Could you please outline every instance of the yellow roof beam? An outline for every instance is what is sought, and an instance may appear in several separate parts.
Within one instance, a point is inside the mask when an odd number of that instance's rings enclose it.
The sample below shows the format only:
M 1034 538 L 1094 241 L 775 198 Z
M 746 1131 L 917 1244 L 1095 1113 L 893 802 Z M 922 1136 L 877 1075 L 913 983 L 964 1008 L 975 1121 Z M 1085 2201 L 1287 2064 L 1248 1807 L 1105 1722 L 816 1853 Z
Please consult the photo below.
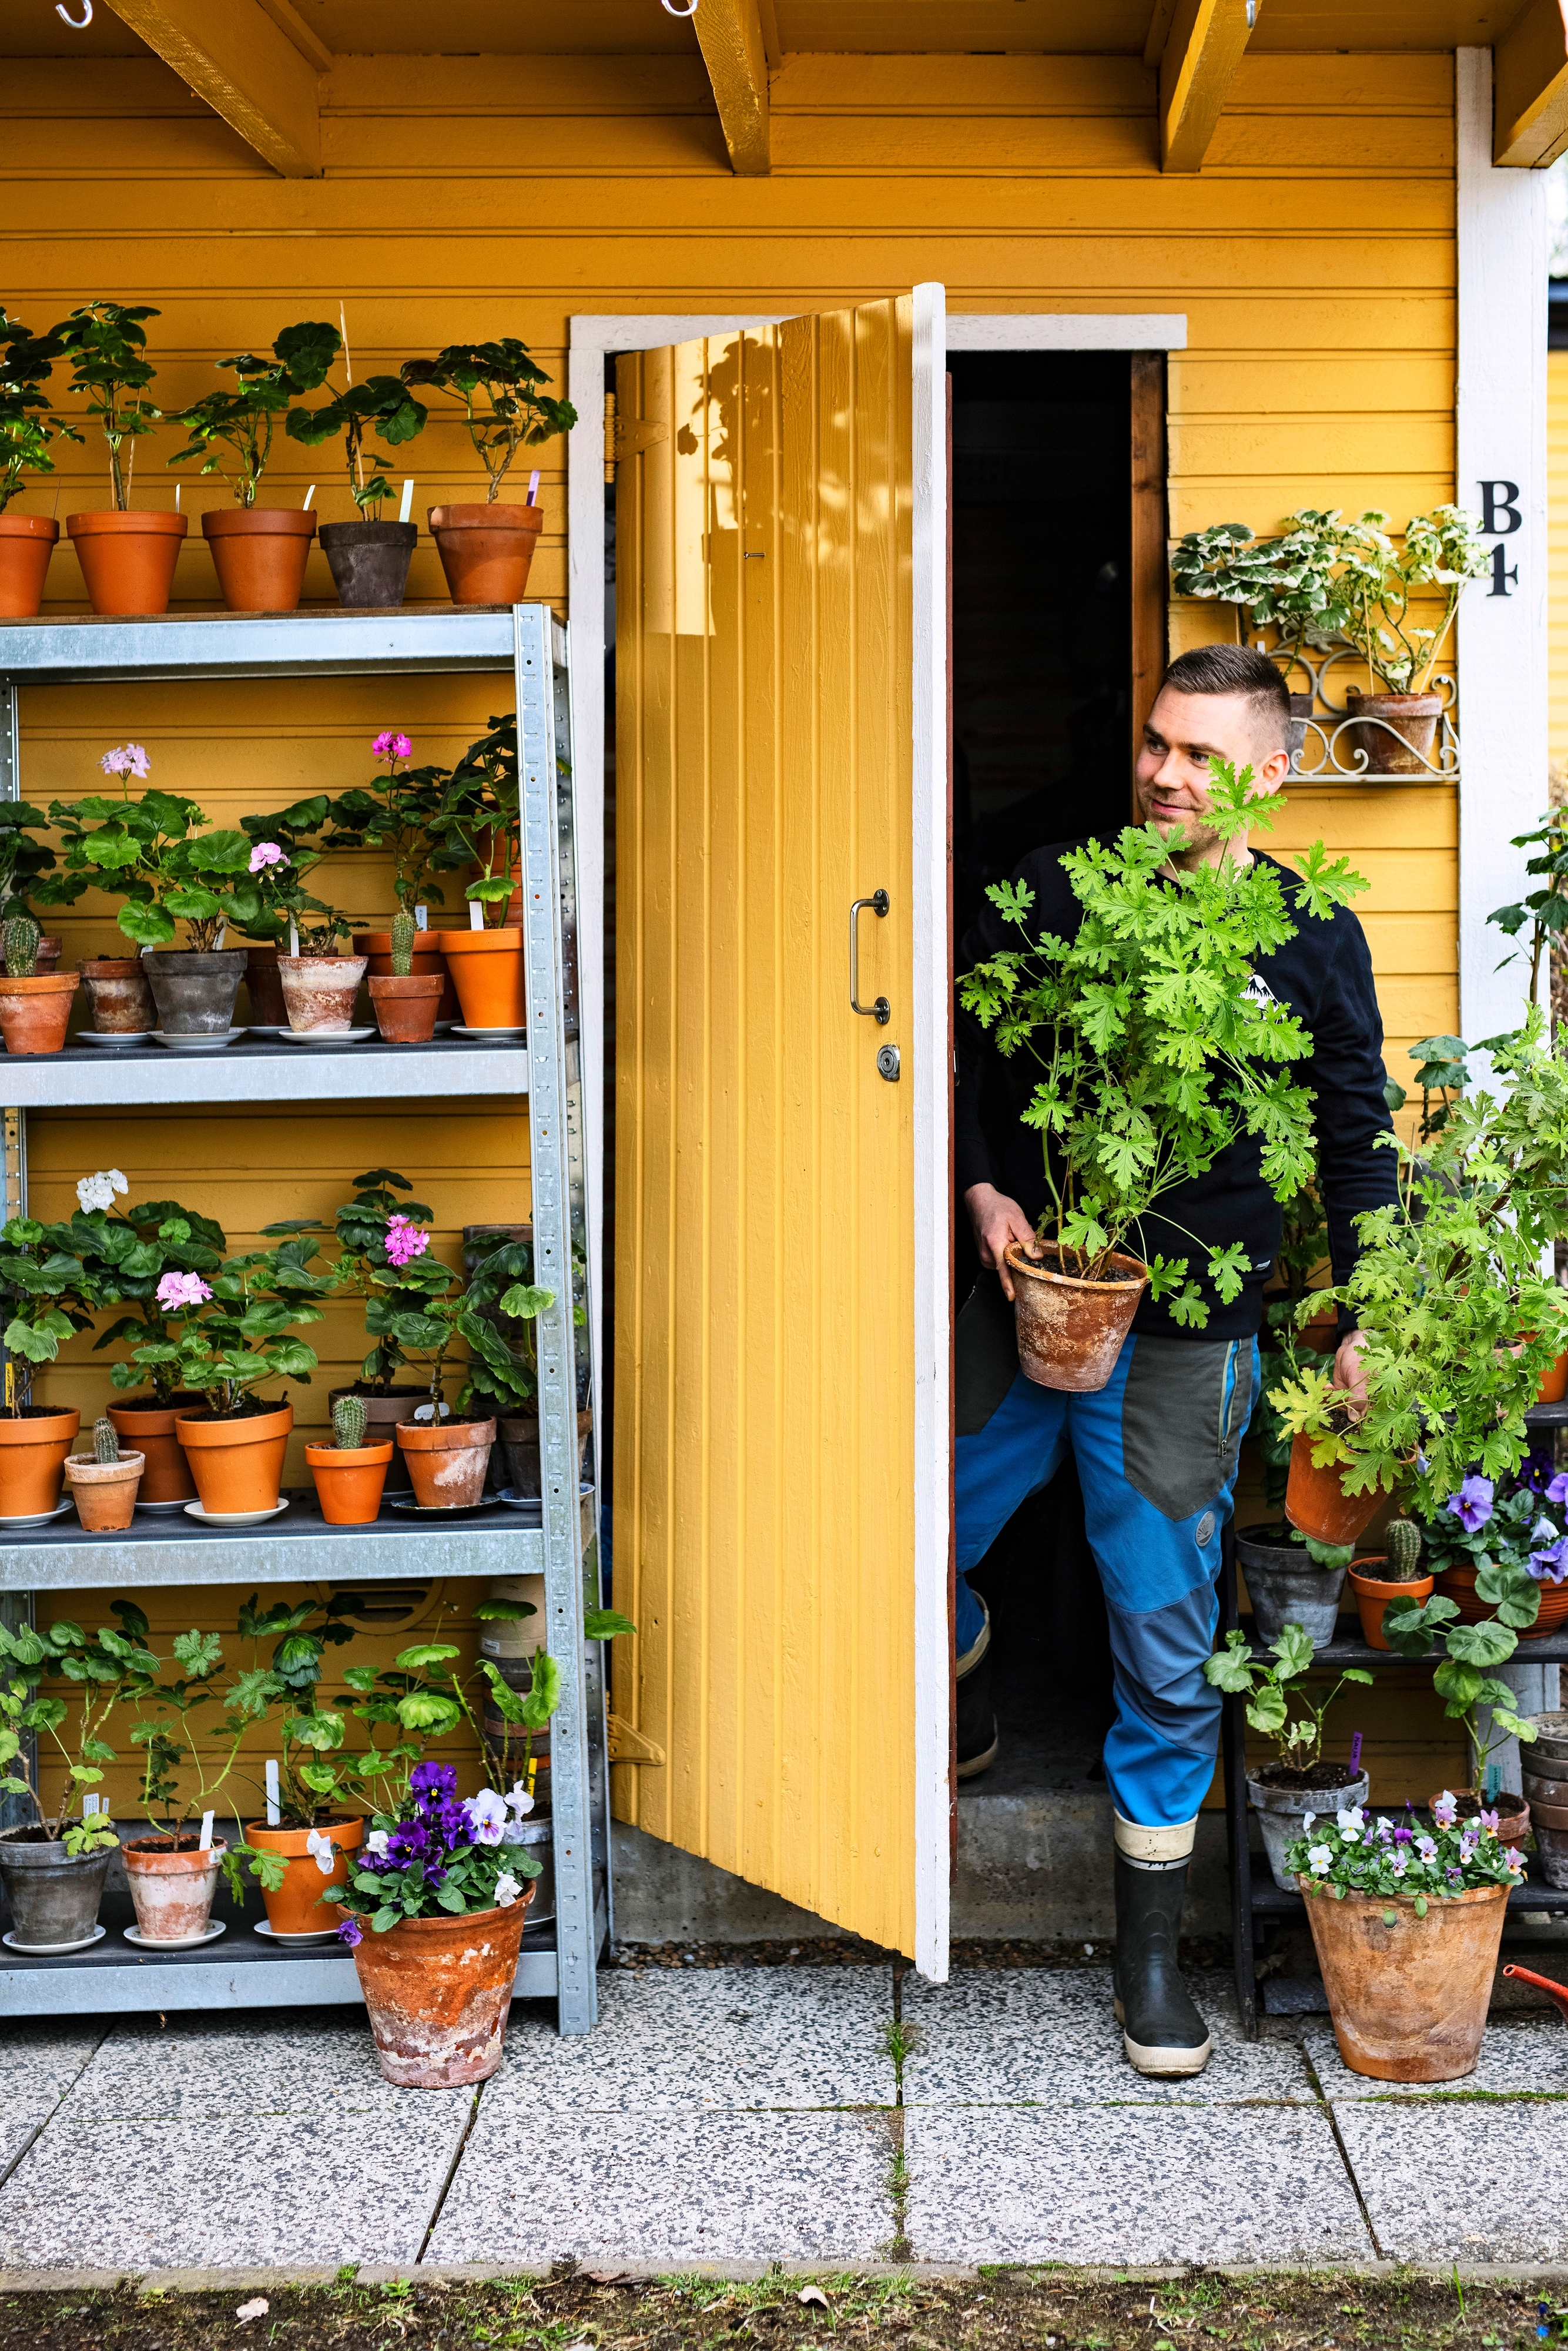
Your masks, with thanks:
M 1256 11 L 1248 0 L 1176 0 L 1163 47 L 1159 69 L 1159 104 L 1162 169 L 1170 172 L 1196 172 L 1201 169 L 1232 82 L 1247 46 Z
M 770 171 L 770 135 L 767 46 L 759 0 L 701 0 L 693 21 L 706 68 L 734 172 L 744 176 L 767 175 Z
M 283 0 L 107 0 L 109 5 L 196 94 L 213 108 L 274 170 L 287 178 L 319 177 L 322 174 L 318 78 L 330 56 Z
M 1560 0 L 1530 0 L 1494 50 L 1494 164 L 1538 169 L 1551 163 L 1568 149 L 1568 43 Z

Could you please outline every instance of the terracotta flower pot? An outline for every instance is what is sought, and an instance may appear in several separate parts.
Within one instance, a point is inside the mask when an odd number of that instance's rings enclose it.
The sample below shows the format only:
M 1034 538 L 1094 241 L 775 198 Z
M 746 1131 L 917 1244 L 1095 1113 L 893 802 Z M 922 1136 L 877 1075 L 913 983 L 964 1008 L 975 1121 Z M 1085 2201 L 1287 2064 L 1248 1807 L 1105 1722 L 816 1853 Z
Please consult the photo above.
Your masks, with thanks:
M 1432 1593 L 1434 1579 L 1430 1574 L 1412 1580 L 1388 1581 L 1379 1577 L 1375 1571 L 1385 1562 L 1380 1559 L 1367 1559 L 1353 1562 L 1349 1577 L 1356 1600 L 1364 1638 L 1368 1646 L 1385 1652 L 1392 1647 L 1382 1630 L 1385 1609 L 1392 1601 L 1405 1599 L 1422 1602 Z
M 1015 1282 L 1015 1318 L 1020 1369 L 1034 1382 L 1058 1391 L 1090 1394 L 1103 1389 L 1110 1379 L 1149 1279 L 1146 1266 L 1130 1255 L 1111 1253 L 1115 1280 L 1092 1282 L 1061 1273 L 1057 1247 L 1046 1243 L 1042 1259 L 1031 1259 L 1019 1243 L 1008 1246 L 1005 1259 Z
M 1456 1603 L 1461 1623 L 1476 1624 L 1492 1616 L 1493 1609 L 1476 1595 L 1477 1568 L 1457 1566 L 1441 1571 L 1436 1577 L 1436 1591 Z M 1558 1629 L 1568 1616 L 1568 1578 L 1560 1586 L 1545 1581 L 1539 1585 L 1540 1604 L 1536 1622 L 1519 1635 L 1521 1641 L 1545 1636 Z
M 55 1053 L 64 1049 L 73 1000 L 79 982 L 75 971 L 19 977 L 0 975 L 0 1029 L 7 1054 L 34 1055 Z
M 329 1524 L 356 1525 L 373 1523 L 379 1512 L 388 1466 L 394 1455 L 394 1444 L 390 1440 L 362 1447 L 344 1448 L 324 1444 L 306 1446 L 305 1458 L 312 1475 L 322 1516 Z
M 367 983 L 377 1024 L 383 1040 L 394 1042 L 428 1042 L 433 1037 L 445 983 L 444 973 L 405 977 L 371 975 Z
M 511 605 L 523 599 L 535 549 L 545 520 L 543 509 L 528 504 L 448 504 L 428 509 L 428 519 L 455 604 Z
M 36 970 L 41 975 L 53 974 L 58 964 L 62 944 L 58 938 L 46 935 L 40 936 L 35 955 Z
M 139 1928 L 149 1941 L 177 1943 L 194 1941 L 207 1927 L 225 1844 L 217 1839 L 207 1852 L 197 1849 L 193 1834 L 187 1849 L 179 1849 L 173 1840 L 157 1834 L 124 1843 L 121 1849 Z
M 39 612 L 49 560 L 58 538 L 58 523 L 51 517 L 0 512 L 0 618 L 34 617 Z
M 535 1881 L 529 1880 L 515 1905 L 466 1915 L 405 1920 L 381 1935 L 366 1926 L 353 1954 L 382 2070 L 386 2080 L 400 2087 L 452 2087 L 486 2079 L 499 2065 L 522 1935 Z
M 179 1411 L 201 1407 L 199 1399 L 193 1397 L 164 1406 L 135 1404 L 107 1405 L 107 1415 L 122 1441 L 127 1441 L 140 1452 L 144 1462 L 138 1499 L 145 1503 L 196 1499 L 196 1488 L 191 1477 L 185 1454 L 174 1431 Z
M 478 1502 L 482 1499 L 490 1453 L 497 1432 L 494 1419 L 434 1423 L 405 1422 L 397 1424 L 396 1441 L 405 1457 L 415 1497 L 423 1507 L 454 1508 Z
M 92 1532 L 120 1531 L 131 1526 L 144 1467 L 143 1457 L 135 1452 L 124 1454 L 112 1463 L 99 1463 L 94 1455 L 68 1455 L 64 1466 L 66 1478 L 71 1488 L 79 1520 L 86 1531 Z
M 1284 1514 L 1302 1533 L 1321 1542 L 1338 1545 L 1354 1544 L 1375 1514 L 1383 1498 L 1383 1489 L 1375 1486 L 1369 1493 L 1348 1496 L 1343 1490 L 1341 1464 L 1317 1467 L 1312 1459 L 1312 1438 L 1298 1434 L 1292 1441 Z
M 1348 1895 L 1338 1898 L 1300 1879 L 1342 2058 L 1352 2071 L 1377 2079 L 1412 2082 L 1451 2081 L 1474 2071 L 1484 2031 L 1506 1908 L 1507 1886 L 1485 1886 L 1429 1902 L 1425 1917 L 1416 1917 L 1413 1897 Z M 1392 1928 L 1383 1922 L 1389 1910 L 1396 1916 Z
M 445 958 L 440 951 L 435 932 L 416 932 L 416 946 L 411 960 L 413 975 L 426 977 L 437 972 L 443 977 L 444 986 L 436 1019 L 454 1021 L 462 1018 L 458 998 Z M 367 957 L 369 978 L 392 976 L 391 930 L 353 934 L 353 951 Z
M 176 1416 L 175 1432 L 183 1449 L 204 1509 L 218 1515 L 268 1510 L 277 1503 L 287 1437 L 293 1426 L 292 1405 L 287 1402 L 261 1412 L 226 1419 L 183 1412 Z
M 277 967 L 289 1025 L 296 1033 L 330 1033 L 350 1029 L 360 984 L 365 970 L 365 958 L 358 956 L 289 956 L 278 954 Z
M 361 520 L 320 525 L 319 540 L 329 563 L 340 604 L 347 607 L 394 609 L 403 602 L 409 564 L 419 537 L 415 524 Z
M 1538 1393 L 1537 1403 L 1543 1404 L 1562 1402 L 1568 1394 L 1568 1351 L 1559 1355 L 1543 1376 Z
M 77 967 L 89 995 L 95 1034 L 131 1034 L 150 1031 L 156 1024 L 157 1017 L 152 993 L 140 956 L 84 958 Z
M 1364 694 L 1352 687 L 1346 694 L 1346 707 L 1352 719 L 1385 722 L 1349 726 L 1344 739 L 1353 750 L 1366 753 L 1365 773 L 1422 776 L 1434 772 L 1434 747 L 1443 703 L 1437 695 Z
M 341 1395 L 352 1395 L 366 1403 L 368 1443 L 392 1442 L 395 1448 L 386 1474 L 384 1492 L 406 1494 L 412 1490 L 405 1458 L 395 1447 L 395 1427 L 402 1422 L 412 1421 L 417 1409 L 429 1401 L 428 1389 L 402 1385 L 377 1394 L 362 1384 L 331 1389 L 329 1397 L 329 1409 Z
M 221 593 L 229 611 L 291 612 L 298 608 L 311 540 L 316 533 L 318 517 L 312 512 L 293 508 L 237 507 L 204 513 L 201 527 L 212 552 Z
M 483 930 L 446 930 L 436 933 L 456 988 L 465 1026 L 473 1029 L 520 1027 L 526 1022 L 524 935 L 520 928 L 507 927 Z
M 247 949 L 225 949 L 200 952 L 176 949 L 149 950 L 142 958 L 162 1029 L 172 1034 L 221 1035 L 231 1028 L 240 979 L 246 974 Z
M 341 1915 L 336 1903 L 322 1905 L 319 1897 L 330 1888 L 347 1884 L 348 1856 L 359 1849 L 366 1829 L 362 1817 L 324 1822 L 317 1833 L 329 1836 L 337 1855 L 330 1874 L 323 1873 L 308 1846 L 311 1830 L 272 1827 L 264 1821 L 246 1823 L 246 1843 L 258 1850 L 283 1854 L 289 1864 L 282 1885 L 277 1891 L 260 1888 L 267 1919 L 277 1934 L 287 1935 L 335 1930 Z
M 80 1415 L 78 1410 L 60 1412 L 41 1405 L 28 1405 L 18 1418 L 0 1416 L 0 1517 L 33 1516 L 54 1510 L 60 1499 L 65 1460 L 79 1432 Z
M 278 971 L 279 950 L 277 946 L 258 946 L 246 949 L 245 974 L 252 1020 L 255 1025 L 279 1028 L 287 1025 L 288 1017 Z
M 78 553 L 93 612 L 99 615 L 153 615 L 167 611 L 180 548 L 188 531 L 188 517 L 174 512 L 99 510 L 68 516 L 66 528 Z

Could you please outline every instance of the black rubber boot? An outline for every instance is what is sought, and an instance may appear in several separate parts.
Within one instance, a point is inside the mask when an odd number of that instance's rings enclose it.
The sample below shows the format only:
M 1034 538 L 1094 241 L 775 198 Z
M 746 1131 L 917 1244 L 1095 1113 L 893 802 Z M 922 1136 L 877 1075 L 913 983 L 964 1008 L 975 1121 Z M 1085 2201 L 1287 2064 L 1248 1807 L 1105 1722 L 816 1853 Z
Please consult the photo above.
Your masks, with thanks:
M 999 1742 L 992 1698 L 992 1669 L 989 1614 L 987 1608 L 981 1632 L 968 1651 L 957 1659 L 956 1696 L 956 1777 L 963 1779 L 979 1774 L 996 1760 Z
M 1115 2015 L 1123 2026 L 1128 2061 L 1140 2074 L 1160 2076 L 1191 2075 L 1202 2072 L 1211 2053 L 1211 2040 L 1206 2024 L 1184 1986 L 1177 1966 L 1177 1940 L 1188 1873 L 1188 1861 L 1152 1867 L 1134 1865 L 1119 1849 L 1115 1855 L 1116 1955 L 1113 1978 Z

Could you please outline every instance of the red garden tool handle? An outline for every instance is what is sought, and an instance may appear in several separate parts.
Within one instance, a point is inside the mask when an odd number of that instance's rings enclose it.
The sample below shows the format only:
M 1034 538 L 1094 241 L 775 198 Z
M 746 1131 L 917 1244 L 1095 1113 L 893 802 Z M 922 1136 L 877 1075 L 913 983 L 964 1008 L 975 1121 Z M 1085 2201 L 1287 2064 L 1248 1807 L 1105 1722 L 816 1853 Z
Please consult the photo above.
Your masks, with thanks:
M 1568 2017 L 1568 1988 L 1527 1969 L 1510 1963 L 1503 1968 L 1502 1973 L 1505 1980 L 1518 1980 L 1532 1985 L 1547 1992 L 1565 2017 Z

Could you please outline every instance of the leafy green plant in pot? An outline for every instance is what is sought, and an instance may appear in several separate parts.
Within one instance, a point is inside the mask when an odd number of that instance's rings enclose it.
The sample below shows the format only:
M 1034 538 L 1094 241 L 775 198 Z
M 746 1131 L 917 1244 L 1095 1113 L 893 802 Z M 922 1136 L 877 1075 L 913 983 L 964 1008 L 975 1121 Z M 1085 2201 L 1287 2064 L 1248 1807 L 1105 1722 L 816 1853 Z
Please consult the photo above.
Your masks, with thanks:
M 465 1398 L 471 1408 L 487 1409 L 496 1416 L 512 1492 L 519 1497 L 542 1496 L 541 1454 L 535 1326 L 538 1315 L 553 1302 L 553 1293 L 534 1284 L 532 1244 L 512 1240 L 487 1251 L 475 1267 L 468 1284 L 468 1303 L 473 1330 Z M 578 1414 L 578 1467 L 589 1430 L 589 1415 Z
M 1292 672 L 1312 678 L 1304 658 L 1307 650 L 1326 651 L 1349 616 L 1349 605 L 1336 582 L 1334 552 L 1313 533 L 1284 526 L 1276 537 L 1258 538 L 1248 524 L 1225 522 L 1184 534 L 1172 559 L 1172 586 L 1176 594 L 1197 601 L 1217 601 L 1237 607 L 1241 634 L 1273 626 L 1278 633 L 1272 653 L 1289 681 Z M 1316 698 L 1311 689 L 1291 693 L 1291 754 L 1300 758 Z
M 463 402 L 467 432 L 489 479 L 485 504 L 448 504 L 430 508 L 428 517 L 455 604 L 512 604 L 521 601 L 544 516 L 535 501 L 538 475 L 532 475 L 528 502 L 521 507 L 498 504 L 502 483 L 519 453 L 569 430 L 578 420 L 571 402 L 552 398 L 538 389 L 551 381 L 517 338 L 445 348 L 433 359 L 405 361 L 401 371 L 403 383 L 446 392 Z
M 178 555 L 188 528 L 186 517 L 174 511 L 132 510 L 131 494 L 136 441 L 152 431 L 162 412 L 144 395 L 156 372 L 145 355 L 144 321 L 161 314 L 148 306 L 126 306 L 100 299 L 79 307 L 48 331 L 71 368 L 68 392 L 82 398 L 102 432 L 108 448 L 112 502 L 110 508 L 67 515 L 67 529 L 78 552 L 93 611 L 102 615 L 158 614 L 167 611 Z
M 60 1344 L 91 1327 L 95 1311 L 112 1300 L 113 1289 L 70 1226 L 22 1217 L 10 1219 L 0 1232 L 0 1313 L 4 1313 L 4 1368 L 0 1394 L 0 1518 L 42 1520 L 58 1508 L 65 1460 L 79 1431 L 80 1412 L 32 1402 L 33 1383 L 37 1369 L 57 1360 Z
M 1373 1685 L 1374 1676 L 1363 1668 L 1348 1667 L 1315 1703 L 1305 1689 L 1291 1689 L 1313 1667 L 1313 1644 L 1301 1625 L 1290 1624 L 1270 1644 L 1274 1662 L 1253 1657 L 1246 1633 L 1228 1632 L 1225 1647 L 1205 1662 L 1205 1677 L 1224 1693 L 1243 1698 L 1248 1726 L 1275 1742 L 1275 1759 L 1246 1772 L 1249 1795 L 1259 1820 L 1276 1886 L 1293 1892 L 1296 1882 L 1286 1863 L 1287 1851 L 1300 1833 L 1303 1814 L 1365 1803 L 1370 1788 L 1367 1772 L 1323 1759 L 1324 1718 L 1346 1684 Z M 1358 1765 L 1360 1739 L 1354 1747 Z
M 418 528 L 411 522 L 381 520 L 381 507 L 392 492 L 385 472 L 394 459 L 368 445 L 378 438 L 395 449 L 412 440 L 423 430 L 428 413 L 395 375 L 375 375 L 354 384 L 345 350 L 346 387 L 318 408 L 291 407 L 286 427 L 289 438 L 313 448 L 341 436 L 350 493 L 359 516 L 354 522 L 320 525 L 319 537 L 342 605 L 395 607 L 402 604 Z M 336 330 L 325 326 L 311 330 L 331 340 L 328 365 L 343 345 Z
M 327 326 L 308 322 L 287 329 L 275 340 L 270 360 L 246 352 L 216 362 L 221 369 L 235 371 L 237 390 L 214 392 L 169 418 L 189 434 L 188 445 L 165 460 L 172 466 L 200 458 L 202 475 L 217 474 L 228 481 L 235 505 L 203 513 L 202 523 L 225 604 L 232 611 L 292 611 L 298 607 L 317 517 L 307 509 L 261 507 L 256 503 L 261 479 L 269 460 L 277 423 L 295 399 L 324 383 L 340 340 Z
M 0 1792 L 27 1800 L 34 1820 L 0 1834 L 0 1878 L 12 1911 L 11 1933 L 18 1949 L 46 1951 L 83 1947 L 99 1938 L 97 1917 L 108 1870 L 119 1843 L 111 1817 L 99 1807 L 104 1765 L 118 1760 L 104 1736 L 111 1713 L 130 1687 L 143 1686 L 159 1669 L 146 1645 L 146 1619 L 128 1604 L 115 1604 L 121 1628 L 100 1628 L 96 1638 L 71 1621 L 60 1620 L 45 1629 L 0 1627 Z M 57 1802 L 45 1805 L 28 1750 L 42 1736 L 57 1749 L 63 1773 Z M 75 1713 L 64 1697 L 39 1692 L 46 1678 L 65 1679 L 77 1688 Z
M 1295 932 L 1280 868 L 1266 859 L 1162 872 L 1181 838 L 1127 826 L 1113 846 L 1092 841 L 1061 860 L 1083 912 L 1074 938 L 1034 937 L 1027 884 L 994 884 L 988 893 L 1024 942 L 983 962 L 959 979 L 960 1001 L 995 1037 L 1005 1059 L 1025 1052 L 1039 1071 L 1020 1119 L 1040 1134 L 1049 1199 L 1035 1254 L 1013 1243 L 1006 1259 L 1015 1280 L 1020 1364 L 1029 1376 L 1050 1387 L 1090 1393 L 1105 1385 L 1145 1288 L 1186 1327 L 1202 1328 L 1210 1310 L 1188 1259 L 1129 1253 L 1144 1220 L 1176 1186 L 1207 1170 L 1223 1149 L 1246 1134 L 1261 1137 L 1261 1174 L 1279 1200 L 1292 1198 L 1314 1169 L 1311 1092 L 1290 1081 L 1288 1064 L 1310 1056 L 1312 1039 L 1293 1013 L 1250 990 L 1255 958 Z M 1365 883 L 1315 844 L 1293 876 L 1296 907 L 1309 919 L 1326 919 Z M 1216 762 L 1209 822 L 1229 841 L 1272 821 L 1272 805 L 1249 798 L 1252 771 Z M 1207 1282 L 1224 1302 L 1240 1295 L 1248 1263 L 1245 1247 L 1197 1244 Z
M 219 1270 L 228 1244 L 220 1224 L 172 1200 L 154 1201 L 118 1211 L 115 1198 L 130 1188 L 120 1170 L 110 1168 L 78 1181 L 78 1207 L 68 1228 L 69 1246 L 92 1270 L 97 1302 L 126 1310 L 94 1339 L 95 1353 L 113 1345 L 162 1343 L 171 1352 L 147 1364 L 131 1356 L 110 1364 L 110 1381 L 122 1398 L 108 1406 L 108 1417 L 120 1437 L 144 1458 L 138 1508 L 181 1509 L 196 1495 L 173 1426 L 179 1409 L 201 1404 L 199 1395 L 178 1389 L 177 1363 L 172 1348 L 175 1319 Z
M 511 904 L 520 887 L 520 817 L 516 716 L 492 716 L 488 734 L 469 746 L 452 771 L 431 829 L 441 844 L 434 860 L 439 870 L 477 869 L 464 891 L 470 912 L 469 930 L 445 930 L 437 935 L 458 995 L 465 1028 L 518 1034 L 527 1020 L 523 928 L 509 920 Z
M 54 417 L 44 388 L 64 347 L 54 336 L 37 336 L 0 308 L 0 618 L 32 617 L 39 611 L 49 559 L 58 537 L 58 524 L 51 517 L 11 512 L 12 503 L 23 490 L 28 474 L 47 474 L 55 470 L 51 448 L 57 439 L 82 440 L 72 426 Z

